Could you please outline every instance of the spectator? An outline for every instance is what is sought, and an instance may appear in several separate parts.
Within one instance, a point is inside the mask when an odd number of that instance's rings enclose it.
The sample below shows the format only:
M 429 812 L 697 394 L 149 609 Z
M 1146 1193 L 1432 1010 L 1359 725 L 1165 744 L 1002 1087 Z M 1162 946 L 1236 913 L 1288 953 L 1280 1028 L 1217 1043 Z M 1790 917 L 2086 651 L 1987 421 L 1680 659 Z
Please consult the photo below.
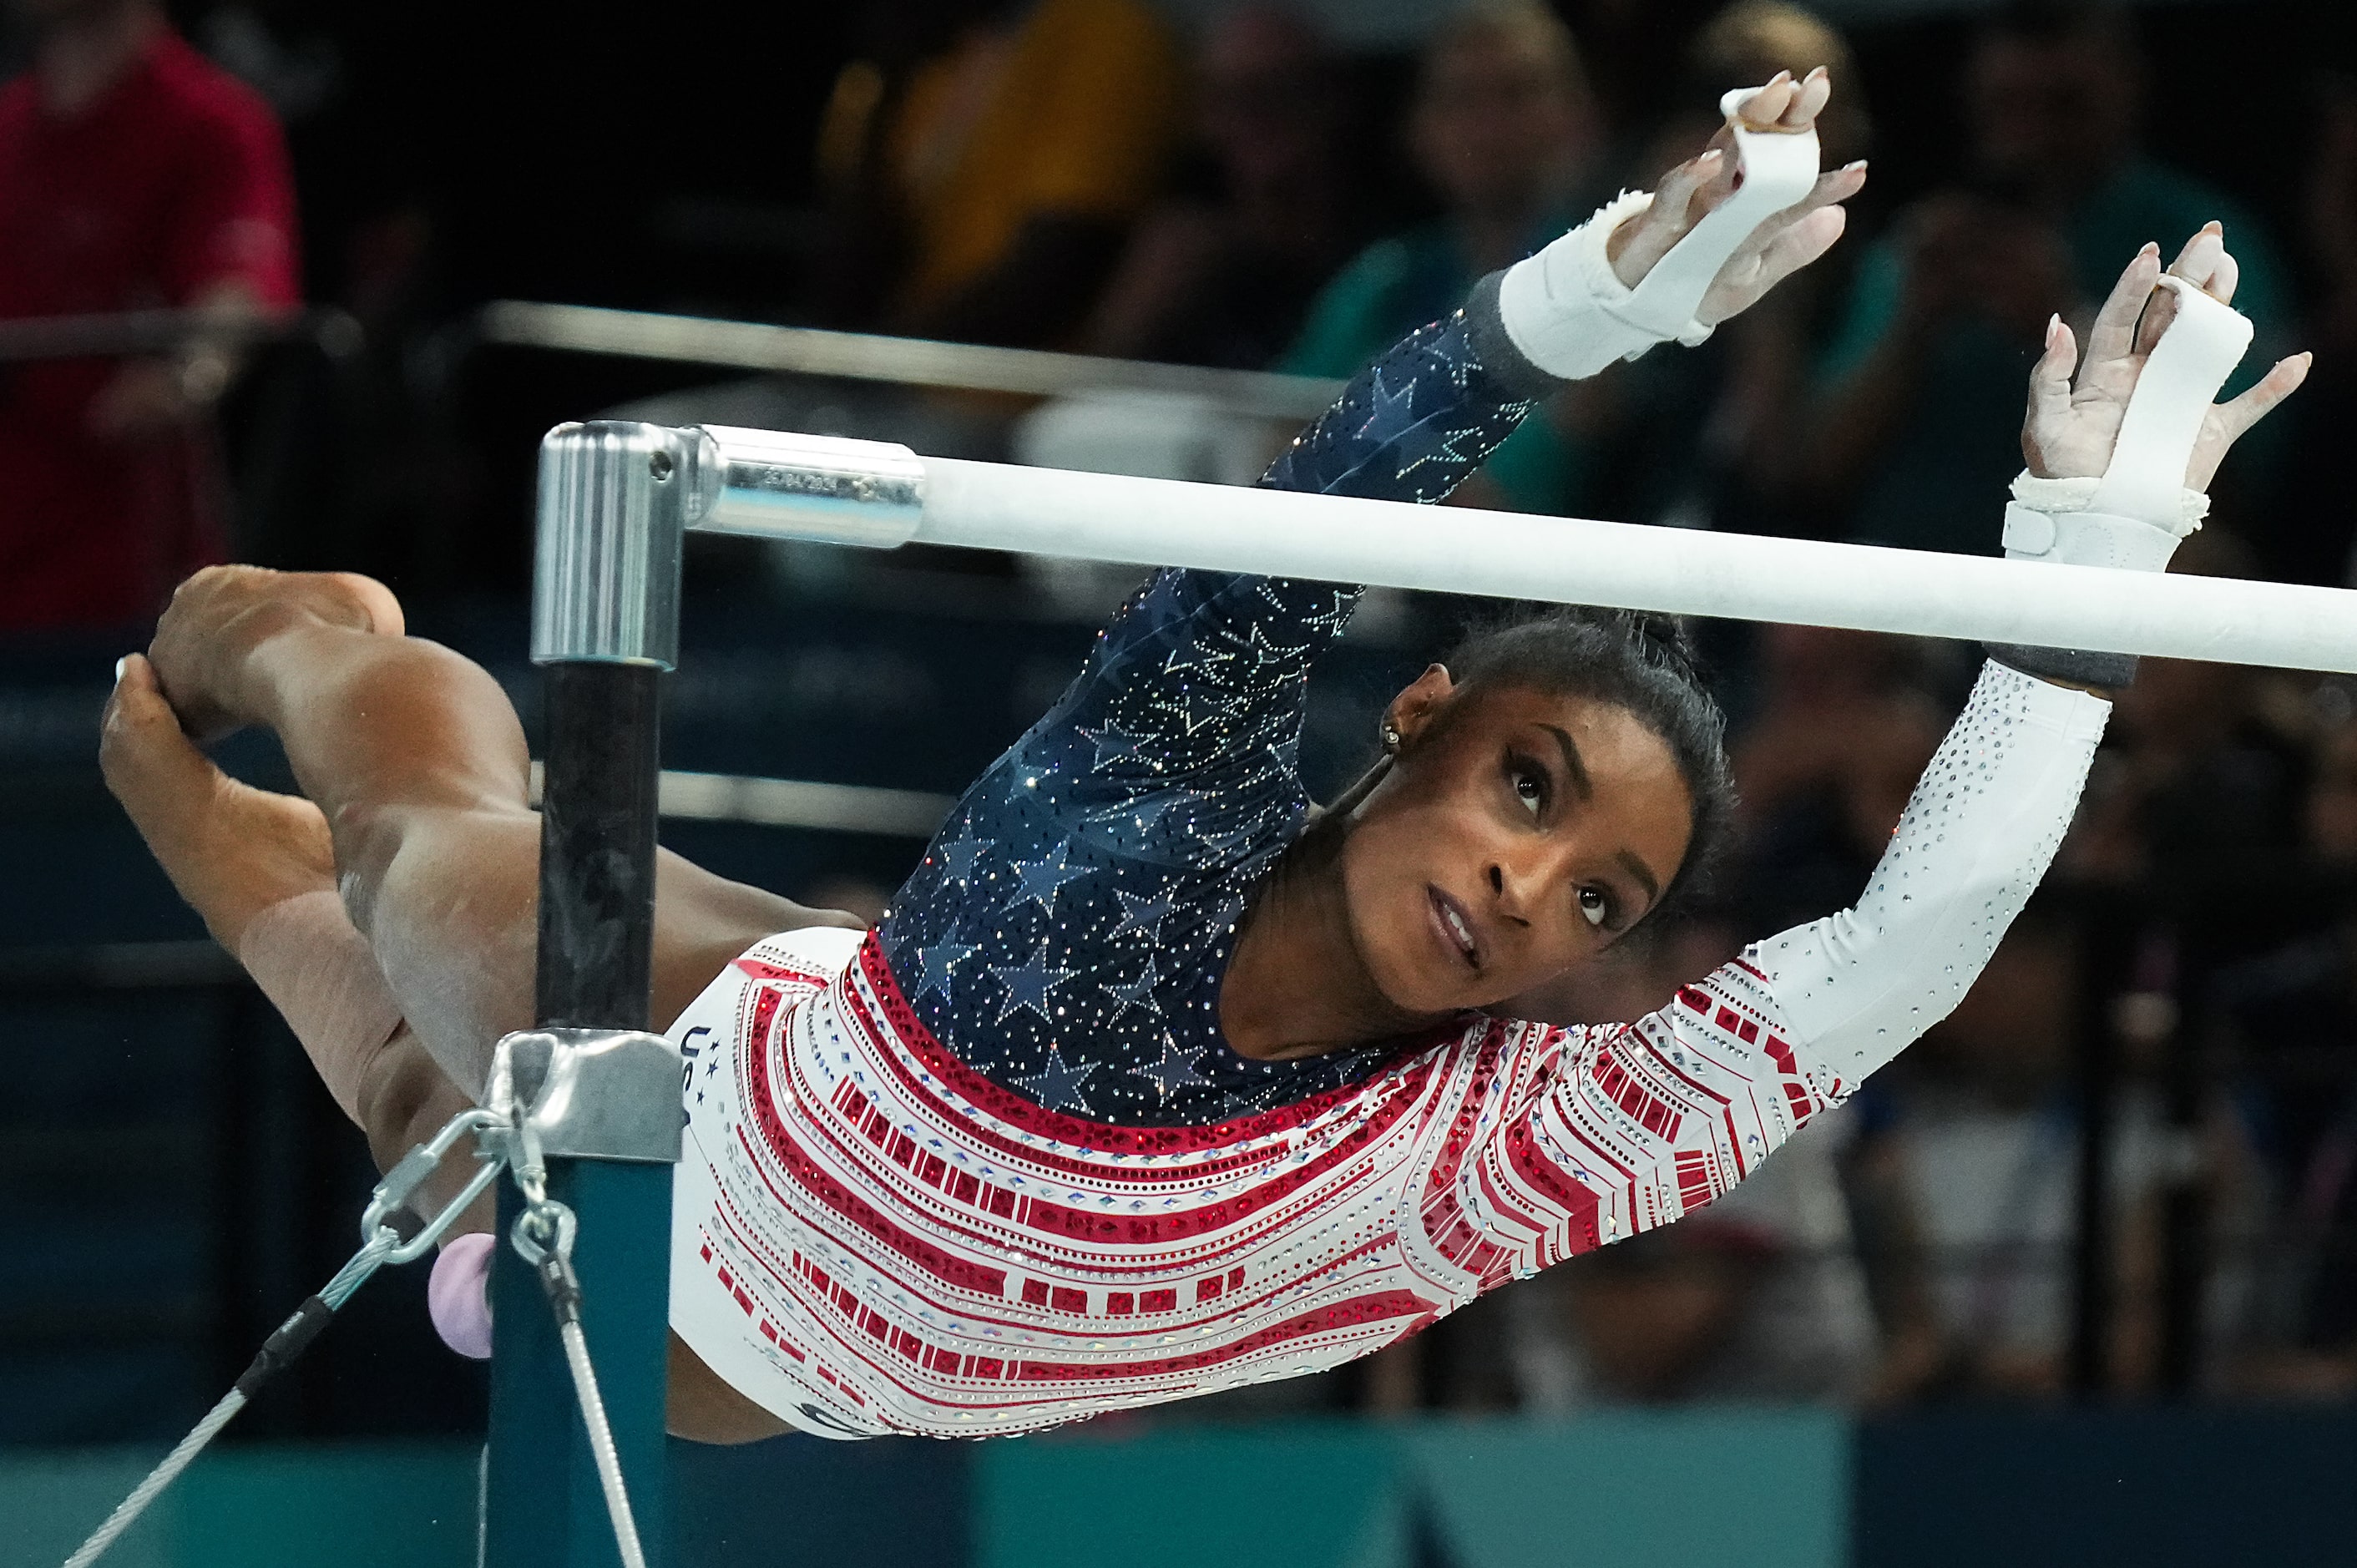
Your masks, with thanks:
M 2080 1122 L 2067 1086 L 2078 1015 L 2078 950 L 2071 927 L 2033 900 L 1958 1009 L 1915 1048 L 1890 1086 L 1869 1090 L 1888 1102 L 1859 1106 L 1880 1128 L 1859 1161 L 1863 1201 L 1874 1213 L 1909 1217 L 1894 1230 L 1916 1242 L 1910 1286 L 1885 1294 L 1928 1315 L 1932 1349 L 1911 1352 L 1901 1377 L 1884 1379 L 1885 1394 L 2038 1395 L 2059 1391 L 2068 1351 Z M 2122 1271 L 2146 1272 L 2156 1248 L 2157 1195 L 2167 1175 L 2169 1141 L 2157 1096 L 2137 1083 L 2113 1104 L 2110 1179 Z M 2149 1291 L 2126 1290 L 2115 1344 L 2149 1345 L 2137 1319 L 2148 1315 Z M 1915 1337 L 1904 1318 L 1890 1326 L 1903 1342 Z
M 2357 725 L 2344 720 L 2323 736 L 2302 813 L 2306 858 L 2338 916 L 2271 953 L 2227 970 L 2217 977 L 2214 1002 L 2235 1072 L 2234 1099 L 2252 1153 L 2265 1183 L 2269 1220 L 2253 1320 L 2242 1326 L 2244 1354 L 2236 1380 L 2245 1391 L 2343 1398 L 2357 1391 L 2357 906 L 2350 898 L 2357 868 Z
M 1473 0 L 1444 24 L 1426 48 L 1409 132 L 1415 162 L 1441 197 L 1447 212 L 1438 221 L 1371 245 L 1326 287 L 1281 368 L 1310 376 L 1347 377 L 1404 334 L 1456 309 L 1478 278 L 1531 253 L 1587 215 L 1601 196 L 1602 126 L 1571 35 L 1538 0 Z M 1551 419 L 1531 419 L 1492 456 L 1482 475 L 1504 503 L 1526 510 L 1561 511 L 1577 496 L 1585 454 Z
M 1796 525 L 1788 520 L 1813 345 L 1821 341 L 1854 253 L 1846 243 L 1751 311 L 1726 324 L 1699 349 L 1676 355 L 1652 355 L 1615 371 L 1608 393 L 1589 400 L 1587 427 L 1599 457 L 1587 504 L 1594 516 L 1784 533 Z M 1824 165 L 1835 168 L 1864 156 L 1872 131 L 1857 66 L 1843 36 L 1813 15 L 1783 0 L 1738 0 L 1695 32 L 1679 80 L 1631 175 L 1641 185 L 1709 139 L 1721 124 L 1719 103 L 1727 91 L 1770 80 L 1780 70 L 1800 79 L 1822 66 L 1831 78 L 1834 97 L 1817 124 Z
M 2223 886 L 2256 866 L 2287 864 L 2298 843 L 2302 765 L 2296 747 L 2266 723 L 2259 698 L 2263 676 L 2246 667 L 2163 659 L 2143 660 L 2135 684 L 2117 693 L 2105 745 L 2091 775 L 2080 822 L 2057 860 L 2063 875 L 2121 885 L 2147 879 Z M 2228 535 L 2207 530 L 2189 540 L 2175 561 L 2179 571 L 2247 575 L 2247 552 Z
M 181 41 L 155 0 L 15 0 L 37 37 L 33 70 L 0 90 L 0 317 L 116 312 L 157 306 L 243 311 L 287 306 L 296 299 L 293 197 L 281 134 L 263 101 Z M 0 627 L 18 628 L 126 624 L 154 613 L 170 586 L 193 568 L 221 558 L 225 536 L 207 414 L 234 368 L 217 349 L 167 360 L 46 361 L 15 367 L 0 394 Z
M 1945 729 L 1945 716 L 1923 690 L 1922 650 L 1909 639 L 1853 631 L 1775 625 L 1761 628 L 1758 642 L 1759 706 L 1731 750 L 1745 832 L 1735 891 L 1746 930 L 1765 933 L 1810 918 L 1807 911 L 1854 898 L 1862 887 Z
M 1905 213 L 1894 235 L 1863 257 L 1841 325 L 1823 366 L 1809 460 L 1811 482 L 1859 540 L 1989 554 L 2000 548 L 1985 503 L 2018 469 L 2018 375 L 2053 312 L 2085 319 L 2115 275 L 2121 258 L 2149 240 L 2171 251 L 2208 220 L 2222 220 L 2243 272 L 2235 304 L 2267 330 L 2281 326 L 2286 298 L 2266 237 L 2234 202 L 2140 154 L 2137 140 L 2143 75 L 2130 25 L 2113 8 L 2065 0 L 2038 0 L 2011 8 L 1983 30 L 1967 63 L 1961 129 L 1972 138 L 1972 178 Z
M 1182 83 L 1178 55 L 1167 29 L 1146 0 L 948 0 L 919 7 L 918 35 L 939 38 L 941 47 L 895 73 L 866 59 L 845 68 L 820 134 L 820 163 L 846 230 L 836 267 L 890 280 L 881 324 L 927 336 L 1034 347 L 1062 344 L 1080 329 L 1119 255 L 1127 226 L 1158 192 L 1166 159 L 1178 130 Z M 878 9 L 877 21 L 892 33 L 905 21 L 896 7 Z M 877 240 L 877 227 L 891 228 L 896 245 Z
M 1277 358 L 1297 331 L 1311 298 L 1364 236 L 1347 140 L 1350 127 L 1338 61 L 1317 29 L 1292 13 L 1260 3 L 1225 10 L 1211 25 L 1197 59 L 1196 132 L 1208 189 L 1165 200 L 1142 220 L 1098 308 L 1089 347 L 1100 354 L 1261 370 Z
M 2345 434 L 2357 419 L 2357 77 L 2342 76 L 2328 81 L 2308 172 L 2302 237 L 2318 286 L 2308 328 L 2318 357 L 2286 434 L 2286 467 L 2278 505 L 2250 529 L 2270 578 L 2339 585 L 2357 585 L 2357 535 L 2346 500 Z

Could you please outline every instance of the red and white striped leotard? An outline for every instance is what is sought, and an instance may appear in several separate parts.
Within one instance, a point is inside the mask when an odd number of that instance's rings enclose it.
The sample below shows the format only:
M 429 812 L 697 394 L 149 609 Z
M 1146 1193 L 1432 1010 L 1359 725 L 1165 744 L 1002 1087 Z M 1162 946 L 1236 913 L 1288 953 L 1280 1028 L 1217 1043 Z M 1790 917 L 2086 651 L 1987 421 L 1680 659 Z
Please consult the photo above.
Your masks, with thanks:
M 1636 1025 L 1574 1028 L 1483 1019 L 1355 1083 L 1279 1109 L 1208 1126 L 1123 1126 L 1047 1110 L 963 1066 L 918 1022 L 873 937 L 827 929 L 788 933 L 754 947 L 679 1019 L 672 1033 L 689 1059 L 688 1133 L 674 1208 L 672 1321 L 691 1348 L 737 1389 L 794 1426 L 831 1435 L 996 1435 L 1327 1368 L 1389 1344 L 1500 1283 L 1690 1211 L 1743 1177 L 1809 1117 L 1838 1101 L 1954 1005 L 2041 875 L 2068 822 L 2109 705 L 1991 664 L 1923 779 L 1865 895 L 1854 908 L 1767 940 Z

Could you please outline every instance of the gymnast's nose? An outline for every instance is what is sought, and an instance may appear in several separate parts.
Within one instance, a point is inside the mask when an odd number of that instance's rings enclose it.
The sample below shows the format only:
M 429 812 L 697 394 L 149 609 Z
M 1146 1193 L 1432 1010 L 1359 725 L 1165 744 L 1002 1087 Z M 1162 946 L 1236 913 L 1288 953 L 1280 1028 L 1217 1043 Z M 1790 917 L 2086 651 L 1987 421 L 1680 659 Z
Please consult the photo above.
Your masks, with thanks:
M 1500 918 L 1518 926 L 1528 927 L 1531 923 L 1530 914 L 1534 903 L 1531 875 L 1499 859 L 1491 863 L 1488 875 L 1493 896 L 1493 907 Z

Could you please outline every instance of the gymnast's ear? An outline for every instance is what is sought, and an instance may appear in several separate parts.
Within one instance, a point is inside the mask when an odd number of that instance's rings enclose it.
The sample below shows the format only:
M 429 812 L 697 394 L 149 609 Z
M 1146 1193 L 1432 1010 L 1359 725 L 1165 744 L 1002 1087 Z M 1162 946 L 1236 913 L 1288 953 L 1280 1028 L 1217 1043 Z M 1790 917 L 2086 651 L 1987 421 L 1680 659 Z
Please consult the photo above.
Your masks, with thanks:
M 1385 711 L 1383 725 L 1386 751 L 1394 751 L 1413 746 L 1447 705 L 1458 688 L 1447 666 L 1435 662 L 1394 697 Z

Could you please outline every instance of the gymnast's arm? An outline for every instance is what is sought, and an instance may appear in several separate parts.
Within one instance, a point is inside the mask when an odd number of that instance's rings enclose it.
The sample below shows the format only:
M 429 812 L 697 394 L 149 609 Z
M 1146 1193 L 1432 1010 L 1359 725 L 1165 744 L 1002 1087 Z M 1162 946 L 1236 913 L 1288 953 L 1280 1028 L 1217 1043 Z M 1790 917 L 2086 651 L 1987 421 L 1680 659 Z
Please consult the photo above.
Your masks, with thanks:
M 1458 1196 L 1521 1273 L 1680 1218 L 1735 1185 L 1811 1117 L 1847 1098 L 1861 1081 L 1950 1011 L 1973 982 L 2045 871 L 2068 824 L 2110 707 L 2105 701 L 1990 662 L 1920 783 L 1865 893 L 1853 908 L 1764 940 L 1635 1025 L 1556 1028 L 1523 1024 L 1491 1136 L 1483 1140 L 1480 1176 L 1458 1181 Z
M 1769 939 L 1634 1026 L 1550 1031 L 1527 1024 L 1487 1156 L 1496 1175 L 1472 1198 L 1523 1269 L 1677 1219 L 1741 1178 L 1812 1115 L 1846 1099 L 1864 1079 L 1946 1015 L 1974 982 L 2050 864 L 2070 821 L 2110 705 L 2083 686 L 2132 677 L 2133 662 L 2110 654 L 2011 646 L 1993 650 L 1967 704 L 1921 779 L 1864 894 L 1852 908 Z M 2215 364 L 2205 387 L 2189 375 L 2187 352 L 2137 396 L 2162 332 L 2179 312 L 2194 313 L 2190 352 L 2228 317 L 2235 270 L 2214 225 L 2195 235 L 2164 280 L 2157 250 L 2148 247 L 2126 268 L 2091 332 L 2085 366 L 2059 320 L 2034 371 L 2022 444 L 2032 468 L 2007 518 L 2008 554 L 2158 572 L 2203 499 L 2179 487 L 2204 488 L 2231 443 L 2298 384 L 2305 363 L 2287 360 L 2241 398 L 2209 405 L 2240 349 Z M 2052 486 L 2143 496 L 2144 485 L 2098 489 L 2159 473 L 2151 516 L 2096 512 L 2083 495 L 2056 499 Z M 2155 420 L 2180 413 L 2181 444 L 2120 441 L 2131 400 Z M 2051 510 L 2029 520 L 2015 515 L 2041 501 Z
M 1640 286 L 1703 220 L 1737 194 L 1741 171 L 1730 126 L 1701 155 L 1670 172 L 1657 194 L 1624 196 L 1534 256 L 1480 281 L 1457 313 L 1416 331 L 1375 360 L 1273 465 L 1261 482 L 1265 488 L 1422 503 L 1447 499 L 1512 432 L 1541 396 L 1681 333 L 1688 338 L 1749 306 L 1787 275 L 1820 257 L 1844 231 L 1843 202 L 1863 187 L 1862 164 L 1822 175 L 1796 203 L 1759 220 L 1714 274 L 1692 317 L 1663 331 L 1643 324 Z M 1087 736 L 1093 759 L 1138 742 L 1142 725 L 1155 733 L 1158 779 L 1254 757 L 1299 715 L 1300 678 L 1338 631 L 1351 607 L 1350 593 L 1329 585 L 1168 569 L 1157 574 L 1109 628 L 1083 672 L 1025 748 L 1038 761 L 1060 733 Z M 1749 132 L 1807 133 L 1831 91 L 1822 71 L 1796 82 L 1782 75 L 1740 102 L 1735 113 Z
M 1694 342 L 1829 249 L 1845 229 L 1843 203 L 1865 183 L 1862 163 L 1821 175 L 1792 206 L 1761 218 L 1727 252 L 1688 317 L 1666 328 L 1651 320 L 1645 283 L 1699 224 L 1737 194 L 1742 173 L 1733 125 L 1776 143 L 1810 132 L 1830 95 L 1830 81 L 1820 70 L 1797 83 L 1783 75 L 1749 95 L 1702 154 L 1669 171 L 1657 193 L 1624 195 L 1531 258 L 1481 279 L 1459 311 L 1415 333 L 1377 359 L 1275 464 L 1261 482 L 1270 488 L 1417 502 L 1442 500 L 1480 465 L 1542 396 L 1676 336 Z

